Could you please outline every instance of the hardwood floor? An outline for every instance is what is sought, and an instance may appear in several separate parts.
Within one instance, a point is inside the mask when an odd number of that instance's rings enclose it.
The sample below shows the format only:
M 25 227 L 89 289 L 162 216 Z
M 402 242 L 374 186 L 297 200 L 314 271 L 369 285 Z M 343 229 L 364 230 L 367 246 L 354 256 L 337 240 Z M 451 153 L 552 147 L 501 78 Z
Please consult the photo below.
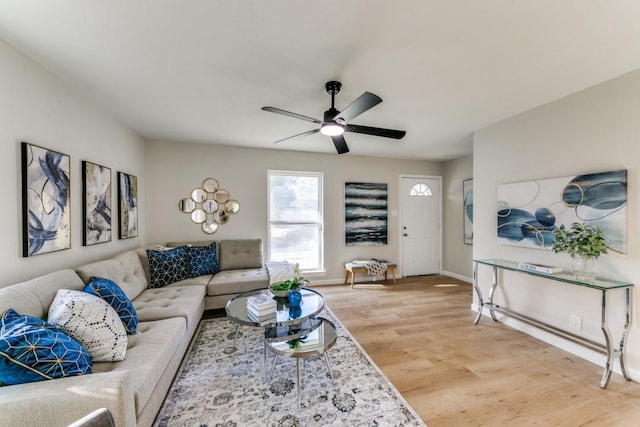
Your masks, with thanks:
M 614 373 L 606 390 L 599 387 L 602 368 L 548 344 L 486 318 L 477 327 L 472 323 L 474 315 L 470 308 L 472 291 L 470 284 L 443 276 L 426 276 L 398 280 L 397 286 L 390 281 L 357 285 L 353 290 L 343 284 L 318 287 L 325 297 L 327 304 L 406 399 L 430 427 L 447 426 L 640 426 L 640 384 L 626 380 Z

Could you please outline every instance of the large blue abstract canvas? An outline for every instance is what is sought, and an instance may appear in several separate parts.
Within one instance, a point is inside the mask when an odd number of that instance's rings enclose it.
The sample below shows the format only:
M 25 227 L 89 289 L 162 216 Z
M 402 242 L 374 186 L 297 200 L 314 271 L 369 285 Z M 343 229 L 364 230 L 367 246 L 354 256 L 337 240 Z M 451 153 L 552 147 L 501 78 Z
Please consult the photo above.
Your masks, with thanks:
M 387 245 L 387 223 L 388 219 L 387 202 L 387 183 L 362 183 L 346 182 L 345 187 L 345 237 L 347 246 L 366 245 Z
M 23 216 L 23 256 L 27 257 L 45 253 L 67 249 L 71 248 L 70 189 L 70 156 L 24 142 L 21 145 L 22 164 Z
M 550 249 L 554 241 L 554 231 L 563 223 L 567 228 L 575 221 L 599 226 L 603 229 L 611 252 L 626 253 L 627 239 L 626 225 L 627 221 L 627 170 L 614 171 L 558 178 L 537 180 L 499 185 L 497 197 L 497 234 L 499 243 L 531 248 Z

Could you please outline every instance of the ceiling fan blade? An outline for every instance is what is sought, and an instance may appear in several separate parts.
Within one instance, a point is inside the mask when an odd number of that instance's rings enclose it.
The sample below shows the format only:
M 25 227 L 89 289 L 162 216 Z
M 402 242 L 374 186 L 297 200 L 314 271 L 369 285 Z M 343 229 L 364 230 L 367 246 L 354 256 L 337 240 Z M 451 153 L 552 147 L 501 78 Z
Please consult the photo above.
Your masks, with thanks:
M 402 139 L 405 135 L 407 131 L 396 130 L 381 128 L 348 124 L 345 127 L 345 131 L 348 132 L 365 134 L 383 137 L 398 139 Z
M 323 122 L 322 121 L 314 118 L 299 114 L 280 109 L 274 107 L 266 106 L 261 108 L 262 110 L 295 118 L 319 124 Z
M 365 92 L 350 104 L 341 112 L 334 118 L 334 120 L 340 118 L 347 122 L 365 112 L 378 104 L 382 102 L 382 99 L 376 95 L 369 92 Z
M 312 130 L 311 130 L 294 135 L 280 140 L 273 142 L 275 143 L 279 143 L 288 140 L 304 136 L 309 135 L 311 135 L 319 132 L 319 129 L 314 129 Z
M 332 136 L 331 138 L 333 141 L 335 146 L 338 153 L 339 154 L 343 154 L 349 152 L 349 149 L 343 136 L 341 135 L 337 135 L 339 136 Z

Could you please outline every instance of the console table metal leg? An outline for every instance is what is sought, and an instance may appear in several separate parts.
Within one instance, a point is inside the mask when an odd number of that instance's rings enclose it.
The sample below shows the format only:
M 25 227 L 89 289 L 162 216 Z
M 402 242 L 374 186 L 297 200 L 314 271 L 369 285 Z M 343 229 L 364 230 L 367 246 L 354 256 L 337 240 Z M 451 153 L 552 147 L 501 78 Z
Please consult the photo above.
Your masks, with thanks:
M 493 299 L 496 287 L 497 287 L 498 281 L 498 271 L 496 266 L 492 266 L 492 285 L 489 294 L 489 308 L 491 316 L 494 321 L 498 321 L 497 320 L 493 307 Z
M 478 324 L 483 312 L 483 306 L 484 304 L 482 294 L 478 285 L 478 263 L 474 263 L 473 276 L 473 287 L 478 297 L 478 309 L 476 317 L 473 324 Z
M 607 308 L 607 294 L 605 290 L 602 293 L 601 322 L 601 329 L 604 335 L 606 347 L 606 362 L 605 367 L 600 385 L 601 388 L 605 388 L 609 381 L 611 376 L 614 356 L 614 351 L 612 347 L 612 341 L 610 332 L 607 326 L 606 312 Z
M 623 327 L 619 349 L 620 349 L 620 360 L 621 370 L 625 379 L 631 381 L 632 379 L 629 374 L 627 367 L 626 358 L 626 341 L 628 336 L 631 316 L 631 288 L 625 289 L 626 307 L 625 323 Z

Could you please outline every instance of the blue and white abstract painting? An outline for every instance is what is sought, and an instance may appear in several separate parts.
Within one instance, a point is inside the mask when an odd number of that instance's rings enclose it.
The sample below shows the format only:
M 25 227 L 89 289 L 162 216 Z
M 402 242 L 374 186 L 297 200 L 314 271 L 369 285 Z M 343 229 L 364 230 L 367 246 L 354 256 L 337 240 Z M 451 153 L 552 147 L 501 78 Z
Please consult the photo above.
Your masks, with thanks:
M 126 239 L 138 236 L 138 224 L 137 185 L 137 177 L 123 172 L 118 172 L 118 186 L 119 208 L 119 239 Z
M 22 157 L 23 218 L 23 256 L 27 257 L 40 254 L 67 249 L 71 248 L 70 191 L 70 156 L 24 142 L 21 145 Z
M 361 245 L 365 246 L 382 245 L 387 245 L 388 210 L 387 205 L 388 195 L 386 183 L 364 183 L 346 182 L 345 187 L 345 238 L 347 247 Z
M 473 244 L 473 179 L 468 179 L 463 181 L 463 219 L 464 241 L 465 244 Z
M 83 221 L 84 225 L 83 236 L 83 244 L 86 246 L 111 241 L 112 230 L 111 221 L 112 214 L 111 191 L 111 169 L 88 161 L 82 161 L 83 183 Z
M 604 232 L 611 251 L 624 254 L 627 248 L 627 170 L 614 171 L 558 178 L 537 180 L 499 185 L 497 197 L 497 230 L 498 242 L 502 244 L 541 249 L 550 249 L 554 241 L 554 232 L 562 223 L 568 228 L 574 221 L 600 226 Z

